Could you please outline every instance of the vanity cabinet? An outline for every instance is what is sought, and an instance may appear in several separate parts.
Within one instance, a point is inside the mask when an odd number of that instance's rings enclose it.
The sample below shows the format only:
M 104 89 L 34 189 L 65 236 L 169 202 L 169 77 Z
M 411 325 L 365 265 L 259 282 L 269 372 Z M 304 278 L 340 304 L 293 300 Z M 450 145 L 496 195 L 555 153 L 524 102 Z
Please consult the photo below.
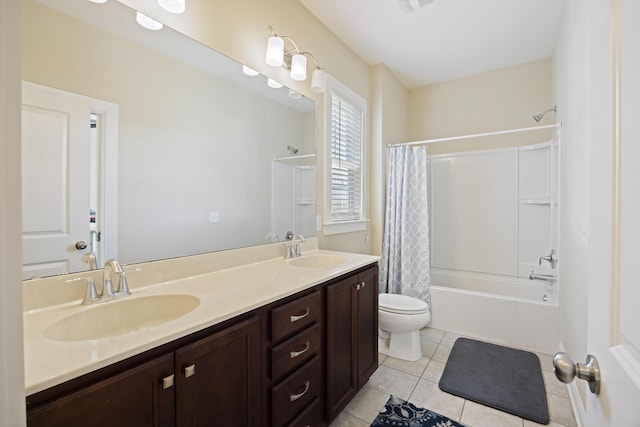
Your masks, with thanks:
M 335 418 L 377 368 L 377 276 L 377 265 L 373 264 L 358 270 L 187 336 L 27 397 L 27 421 L 29 426 L 114 426 L 227 426 L 322 427 Z
M 326 391 L 327 421 L 331 422 L 365 384 L 378 365 L 378 343 L 377 339 L 378 323 L 378 267 L 373 266 L 352 276 L 347 277 L 333 284 L 327 286 L 327 346 L 326 356 L 327 360 Z
M 228 425 L 233 426 L 260 426 L 261 357 L 259 317 L 255 316 L 234 324 L 189 344 L 180 346 L 176 349 L 142 364 L 114 374 L 108 369 L 107 378 L 71 392 L 64 391 L 73 385 L 60 384 L 60 396 L 40 404 L 30 405 L 27 398 L 27 422 L 29 427 L 44 426 L 68 427 L 107 426 L 155 427 Z

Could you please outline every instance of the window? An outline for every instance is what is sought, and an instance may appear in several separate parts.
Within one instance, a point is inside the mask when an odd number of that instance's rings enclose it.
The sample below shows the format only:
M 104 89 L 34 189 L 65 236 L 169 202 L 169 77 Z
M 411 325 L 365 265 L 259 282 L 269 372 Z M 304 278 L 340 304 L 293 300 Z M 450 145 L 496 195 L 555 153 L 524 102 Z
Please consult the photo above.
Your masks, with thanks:
M 363 230 L 365 225 L 364 220 L 363 198 L 364 192 L 364 135 L 366 112 L 366 102 L 359 96 L 336 81 L 332 79 L 327 85 L 327 115 L 328 119 L 327 128 L 327 213 L 328 223 L 325 228 L 325 234 L 331 234 Z

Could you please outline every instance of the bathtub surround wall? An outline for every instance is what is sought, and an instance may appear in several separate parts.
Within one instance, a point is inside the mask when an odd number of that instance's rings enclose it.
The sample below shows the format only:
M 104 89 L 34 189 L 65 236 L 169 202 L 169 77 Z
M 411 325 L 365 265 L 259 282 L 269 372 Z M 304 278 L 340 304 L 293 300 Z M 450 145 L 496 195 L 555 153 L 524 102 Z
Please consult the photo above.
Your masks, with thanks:
M 394 146 L 389 148 L 389 166 L 387 182 L 387 195 L 382 258 L 380 265 L 380 293 L 401 294 L 420 299 L 430 304 L 429 249 L 429 221 L 426 147 L 422 146 L 412 147 L 406 146 Z

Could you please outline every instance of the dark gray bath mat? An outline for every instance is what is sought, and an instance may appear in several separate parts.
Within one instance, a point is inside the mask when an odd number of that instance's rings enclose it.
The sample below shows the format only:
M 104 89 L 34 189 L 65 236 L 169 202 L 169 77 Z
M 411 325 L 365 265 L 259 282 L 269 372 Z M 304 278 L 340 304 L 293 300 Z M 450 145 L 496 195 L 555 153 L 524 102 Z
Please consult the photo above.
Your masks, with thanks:
M 492 407 L 541 424 L 549 424 L 549 415 L 544 384 L 539 359 L 534 353 L 465 338 L 458 338 L 452 349 L 439 383 L 440 390 Z

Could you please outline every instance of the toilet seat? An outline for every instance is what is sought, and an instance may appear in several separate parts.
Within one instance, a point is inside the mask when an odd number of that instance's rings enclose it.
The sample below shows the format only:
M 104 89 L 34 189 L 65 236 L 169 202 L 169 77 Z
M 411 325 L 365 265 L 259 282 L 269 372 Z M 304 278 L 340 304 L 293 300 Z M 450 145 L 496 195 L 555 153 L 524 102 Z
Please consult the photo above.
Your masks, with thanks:
M 427 303 L 416 298 L 403 295 L 395 294 L 381 293 L 379 296 L 379 310 L 391 313 L 413 315 L 422 314 L 429 311 L 429 307 Z

